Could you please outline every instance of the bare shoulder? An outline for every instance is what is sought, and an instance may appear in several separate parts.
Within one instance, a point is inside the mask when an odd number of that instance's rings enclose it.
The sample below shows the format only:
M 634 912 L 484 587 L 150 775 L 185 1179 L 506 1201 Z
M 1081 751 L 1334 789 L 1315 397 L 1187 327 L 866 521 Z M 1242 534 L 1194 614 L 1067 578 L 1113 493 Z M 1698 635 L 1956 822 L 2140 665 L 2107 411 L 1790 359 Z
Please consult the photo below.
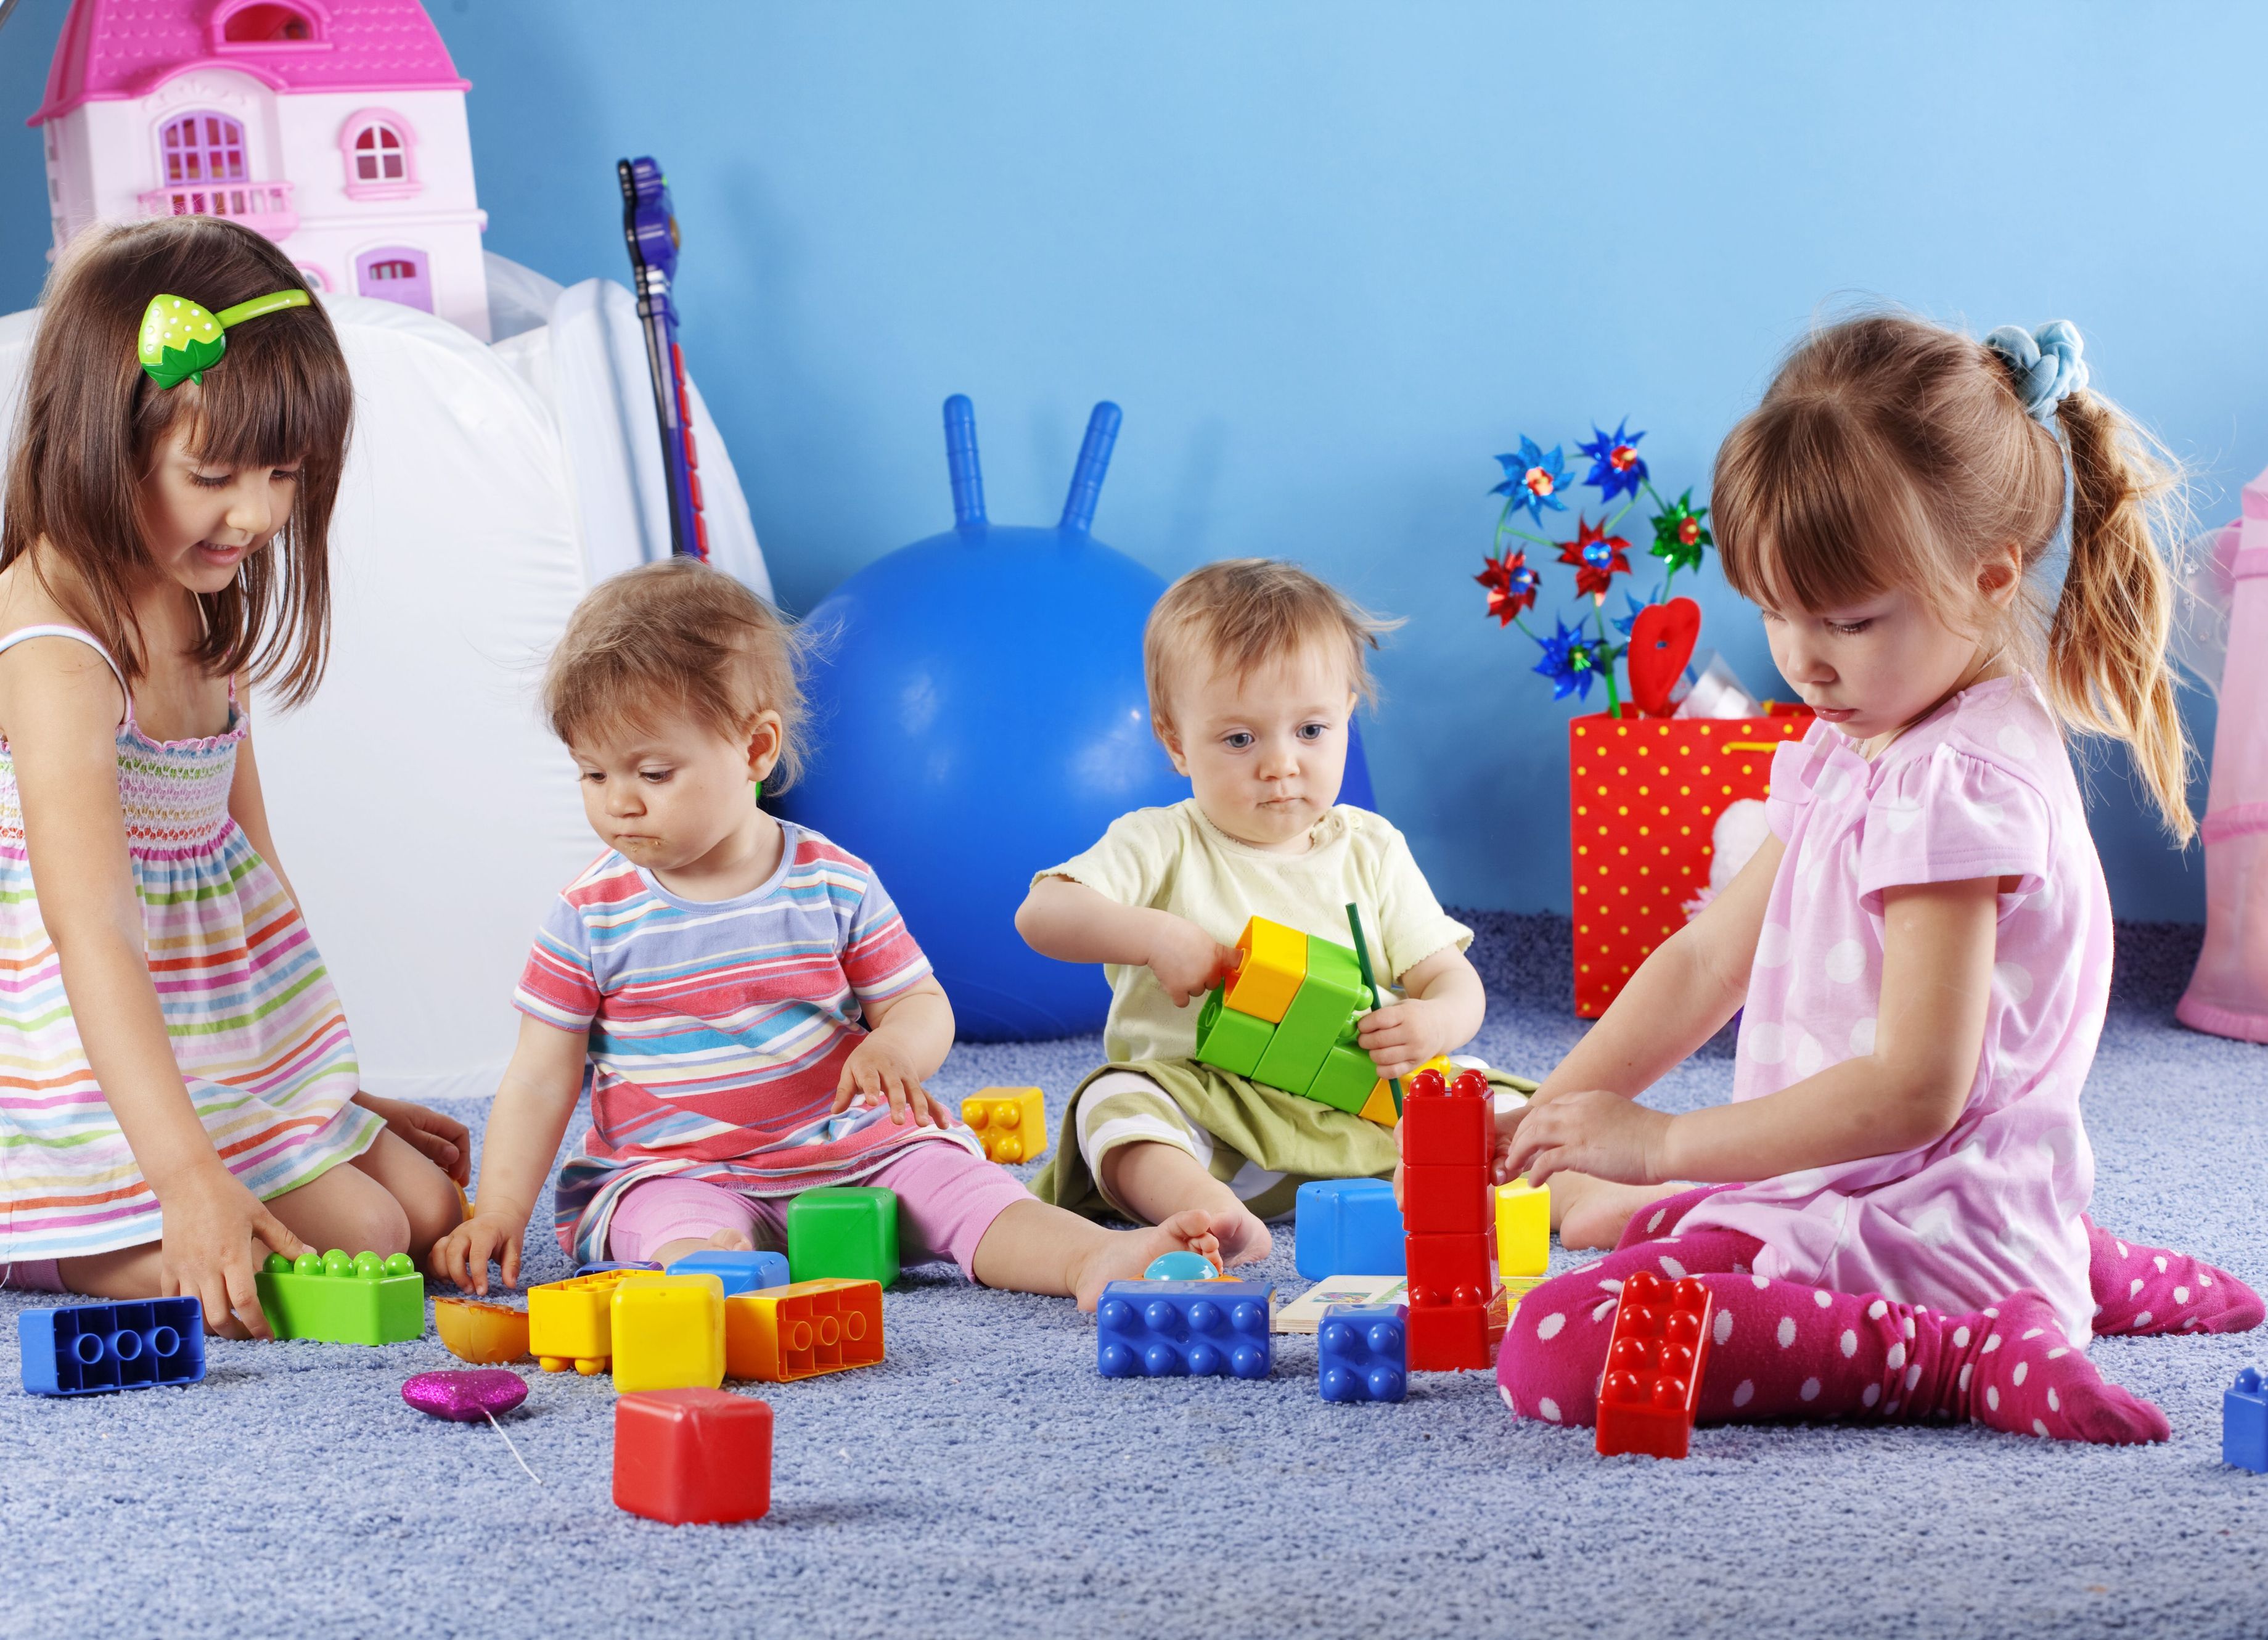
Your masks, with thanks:
M 110 663 L 102 651 L 79 639 L 61 636 L 43 636 L 26 639 L 0 651 L 0 737 L 12 738 L 33 723 L 63 727 L 85 722 L 108 726 L 122 718 L 125 699 Z M 77 623 L 20 559 L 0 572 L 0 639 L 31 626 L 77 627 Z

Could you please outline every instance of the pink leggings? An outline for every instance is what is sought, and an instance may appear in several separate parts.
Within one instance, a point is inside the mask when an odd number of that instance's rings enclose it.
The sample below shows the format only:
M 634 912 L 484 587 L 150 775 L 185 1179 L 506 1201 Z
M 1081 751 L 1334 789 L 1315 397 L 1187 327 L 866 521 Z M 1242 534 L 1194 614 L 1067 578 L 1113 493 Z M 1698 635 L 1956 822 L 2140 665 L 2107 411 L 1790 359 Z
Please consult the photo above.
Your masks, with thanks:
M 1714 1187 L 1675 1195 L 1636 1217 L 1613 1254 L 1536 1287 L 1516 1308 L 1498 1362 L 1498 1389 L 1514 1416 L 1582 1426 L 1595 1423 L 1595 1397 L 1623 1279 L 1635 1269 L 1703 1282 L 1714 1299 L 1711 1353 L 1701 1382 L 1697 1422 L 1717 1423 L 1793 1417 L 1971 1421 L 2013 1432 L 2109 1443 L 2164 1439 L 2169 1429 L 2159 1409 L 2105 1381 L 2060 1332 L 2054 1312 L 2039 1295 L 2024 1291 L 1977 1313 L 1953 1315 L 1872 1294 L 1849 1295 L 1753 1274 L 1760 1241 L 1742 1232 L 1713 1228 L 1676 1234 L 1683 1216 Z M 2264 1313 L 2257 1297 L 2234 1277 L 2176 1253 L 2128 1245 L 2089 1224 L 2097 1332 L 2223 1331 L 2257 1326 Z
M 1023 1184 L 1001 1166 L 973 1156 L 957 1144 L 931 1141 L 912 1144 L 859 1182 L 888 1188 L 896 1194 L 902 1261 L 909 1266 L 948 1256 L 974 1281 L 973 1258 L 985 1233 L 1002 1211 L 1017 1201 L 1033 1199 Z M 722 1230 L 739 1231 L 758 1247 L 785 1247 L 785 1210 L 792 1196 L 754 1196 L 703 1180 L 660 1177 L 630 1186 L 616 1204 L 608 1229 L 608 1251 L 618 1261 L 643 1261 L 671 1240 L 705 1239 Z

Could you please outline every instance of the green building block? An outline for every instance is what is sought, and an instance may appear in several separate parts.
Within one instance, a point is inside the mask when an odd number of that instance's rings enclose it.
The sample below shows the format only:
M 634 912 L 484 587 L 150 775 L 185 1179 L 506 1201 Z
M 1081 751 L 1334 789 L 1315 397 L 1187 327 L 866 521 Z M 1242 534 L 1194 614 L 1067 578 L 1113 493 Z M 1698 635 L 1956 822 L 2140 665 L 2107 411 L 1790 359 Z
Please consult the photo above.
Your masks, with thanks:
M 900 1275 L 897 1200 L 892 1190 L 876 1186 L 811 1188 L 794 1197 L 787 1208 L 786 1223 L 791 1280 L 797 1283 L 824 1278 L 872 1279 L 888 1289 Z
M 379 1345 L 423 1337 L 425 1328 L 424 1283 L 407 1253 L 383 1258 L 370 1250 L 351 1255 L 335 1248 L 322 1254 L 304 1254 L 295 1261 L 272 1253 L 255 1278 L 259 1302 L 276 1338 Z
M 1346 1112 L 1359 1114 L 1379 1081 L 1376 1067 L 1369 1053 L 1347 1042 L 1333 1045 L 1322 1065 L 1306 1091 L 1307 1097 Z
M 1278 1027 L 1273 1024 L 1229 1007 L 1225 1001 L 1225 987 L 1216 986 L 1209 994 L 1198 1019 L 1194 1058 L 1239 1076 L 1251 1077 Z
M 1352 1015 L 1369 1007 L 1369 991 L 1361 980 L 1359 962 L 1352 949 L 1310 935 L 1307 975 L 1250 1077 L 1262 1084 L 1293 1092 L 1307 1092 Z

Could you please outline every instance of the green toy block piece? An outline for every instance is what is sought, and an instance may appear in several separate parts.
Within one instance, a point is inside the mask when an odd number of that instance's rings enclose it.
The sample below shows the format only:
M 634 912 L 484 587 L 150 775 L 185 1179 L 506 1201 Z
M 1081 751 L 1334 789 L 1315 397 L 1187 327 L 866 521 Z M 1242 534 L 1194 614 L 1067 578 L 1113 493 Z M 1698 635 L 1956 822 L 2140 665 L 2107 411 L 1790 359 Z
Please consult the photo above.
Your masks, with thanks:
M 1254 1081 L 1297 1093 L 1310 1088 L 1351 1015 L 1369 1006 L 1369 992 L 1361 981 L 1359 965 L 1352 949 L 1310 935 L 1307 973 L 1251 1077 Z
M 1239 1076 L 1251 1077 L 1278 1027 L 1270 1022 L 1240 1011 L 1226 1004 L 1224 987 L 1217 986 L 1209 994 L 1199 1016 L 1194 1058 Z
M 424 1283 L 407 1253 L 383 1258 L 370 1250 L 351 1255 L 335 1248 L 321 1255 L 306 1252 L 295 1261 L 272 1253 L 255 1278 L 259 1302 L 276 1338 L 379 1345 L 423 1337 L 425 1328 Z
M 878 1281 L 886 1290 L 895 1283 L 900 1274 L 897 1199 L 891 1189 L 873 1187 L 819 1188 L 803 1192 L 790 1202 L 786 1219 L 790 1273 L 792 1283 L 834 1278 Z
M 1372 1056 L 1358 1047 L 1335 1043 L 1305 1093 L 1307 1097 L 1351 1114 L 1359 1114 L 1380 1080 Z

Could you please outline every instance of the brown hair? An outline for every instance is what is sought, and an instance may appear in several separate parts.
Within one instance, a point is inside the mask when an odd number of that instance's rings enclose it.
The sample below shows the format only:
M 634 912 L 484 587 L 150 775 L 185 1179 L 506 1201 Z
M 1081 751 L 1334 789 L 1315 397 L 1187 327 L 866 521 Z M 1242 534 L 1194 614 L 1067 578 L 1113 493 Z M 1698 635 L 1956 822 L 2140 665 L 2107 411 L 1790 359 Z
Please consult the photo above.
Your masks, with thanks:
M 1300 566 L 1278 560 L 1244 557 L 1210 563 L 1181 577 L 1163 593 L 1147 620 L 1144 643 L 1145 678 L 1153 726 L 1172 723 L 1166 683 L 1170 671 L 1198 654 L 1241 680 L 1265 665 L 1289 658 L 1313 643 L 1339 649 L 1344 655 L 1350 688 L 1367 704 L 1374 703 L 1376 690 L 1367 666 L 1368 651 L 1378 649 L 1378 634 L 1399 627 L 1401 621 L 1376 616 Z
M 216 218 L 184 217 L 89 229 L 59 259 L 46 290 L 17 433 L 8 462 L 0 569 L 27 556 L 47 592 L 107 644 L 130 680 L 146 670 L 131 605 L 132 585 L 148 566 L 138 497 L 159 446 L 187 416 L 198 461 L 232 469 L 299 464 L 293 508 L 268 549 L 247 556 L 230 587 L 200 598 L 205 632 L 193 657 L 212 676 L 249 670 L 286 707 L 305 702 L 319 683 L 326 664 L 329 629 L 328 529 L 351 423 L 353 387 L 335 330 L 320 305 L 273 312 L 228 330 L 225 357 L 196 382 L 161 390 L 138 364 L 137 342 L 144 311 L 155 295 L 179 295 L 215 311 L 275 291 L 304 288 L 306 278 L 274 244 L 241 225 Z M 68 574 L 50 578 L 33 546 L 43 538 Z
M 746 736 L 760 711 L 771 710 L 781 719 L 781 748 L 767 791 L 784 791 L 800 773 L 806 706 L 800 682 L 806 655 L 802 634 L 774 608 L 733 577 L 689 556 L 678 556 L 638 566 L 600 583 L 577 607 L 547 666 L 542 687 L 543 710 L 552 730 L 564 742 L 629 725 L 652 726 L 659 717 L 681 710 L 729 739 Z
M 1785 361 L 1757 408 L 1734 429 L 1717 455 L 1712 500 L 1726 577 L 1741 594 L 1771 607 L 1817 611 L 1850 607 L 1898 586 L 1917 590 L 1956 631 L 1996 625 L 2020 666 L 2041 677 L 2051 708 L 2067 726 L 2124 740 L 2169 830 L 2184 842 L 2195 833 L 2185 791 L 2190 755 L 2165 656 L 2172 616 L 2172 576 L 2160 542 L 2169 538 L 2177 475 L 2171 462 L 2110 401 L 2083 387 L 2067 394 L 2055 412 L 2065 439 L 2027 415 L 2008 364 L 1977 341 L 1908 315 L 1886 313 L 1845 320 L 1811 335 Z M 1976 593 L 1976 560 L 2013 542 L 2024 573 L 2013 609 L 1997 616 Z M 2069 475 L 2069 564 L 2052 608 L 2035 576 L 2064 525 Z

